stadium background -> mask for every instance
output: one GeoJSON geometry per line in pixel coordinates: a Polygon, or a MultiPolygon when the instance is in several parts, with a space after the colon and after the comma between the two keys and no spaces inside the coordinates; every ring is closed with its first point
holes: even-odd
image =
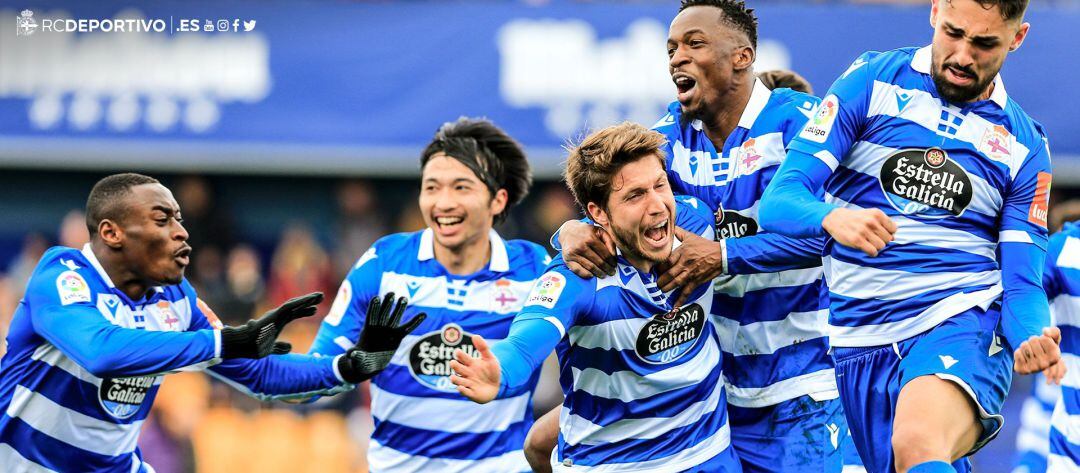
{"type": "MultiPolygon", "coordinates": [[[[347,269],[374,239],[391,232],[416,230],[424,226],[415,206],[419,151],[440,123],[464,115],[489,117],[526,145],[538,180],[529,198],[499,230],[505,236],[542,242],[576,210],[558,179],[564,141],[586,129],[626,119],[652,124],[673,96],[664,51],[667,24],[676,12],[675,1],[380,2],[22,2],[0,1],[0,222],[0,334],[4,333],[26,280],[43,250],[54,244],[80,246],[87,237],[80,210],[92,183],[108,173],[133,169],[163,179],[179,200],[195,251],[188,276],[227,323],[238,323],[294,295],[318,289],[332,296],[347,269]],[[27,8],[38,18],[160,18],[169,20],[171,33],[45,33],[17,37],[15,20],[27,8]],[[176,31],[182,19],[255,21],[252,31],[176,31]]],[[[168,377],[140,442],[147,459],[162,473],[189,471],[364,471],[363,451],[370,424],[365,390],[306,406],[259,403],[195,373],[168,377]]],[[[751,1],[760,19],[758,71],[788,67],[807,77],[820,95],[860,52],[929,43],[928,2],[751,1]]],[[[1033,0],[1027,17],[1034,27],[1022,49],[1010,57],[1003,73],[1009,94],[1048,129],[1055,168],[1054,202],[1080,197],[1080,90],[1073,85],[1080,70],[1080,41],[1071,30],[1080,22],[1080,0],[1033,0]]],[[[1021,401],[1031,380],[1018,377],[1006,409],[1006,431],[976,458],[980,472],[1009,471],[1021,401]]],[[[285,336],[304,351],[318,327],[318,317],[294,325],[285,336]]]]}

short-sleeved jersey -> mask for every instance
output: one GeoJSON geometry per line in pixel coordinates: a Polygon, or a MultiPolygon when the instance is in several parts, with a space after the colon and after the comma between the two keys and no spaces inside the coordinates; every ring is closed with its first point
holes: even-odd
{"type": "Polygon", "coordinates": [[[995,78],[990,99],[955,105],[939,97],[931,77],[931,46],[862,54],[833,85],[812,118],[788,148],[817,157],[834,172],[825,184],[825,201],[846,208],[879,208],[898,225],[894,240],[874,258],[840,244],[830,243],[825,260],[826,279],[831,292],[831,341],[834,346],[876,346],[906,339],[932,328],[953,315],[977,306],[986,308],[1002,294],[1001,277],[996,253],[998,242],[1029,242],[1045,249],[1050,170],[1049,151],[1042,128],[1008,97],[1000,77],[995,78]]]}
{"type": "Polygon", "coordinates": [[[1051,445],[1050,455],[1061,457],[1050,461],[1064,462],[1066,458],[1074,469],[1080,469],[1080,400],[1080,221],[1066,225],[1062,231],[1054,235],[1049,241],[1046,268],[1044,272],[1044,287],[1051,302],[1051,311],[1055,324],[1060,328],[1062,337],[1061,344],[1062,356],[1066,362],[1067,372],[1062,383],[1061,396],[1052,418],[1051,445]],[[1055,444],[1068,444],[1068,448],[1055,448],[1055,444]]]}
{"type": "MultiPolygon", "coordinates": [[[[725,353],[724,373],[728,383],[729,403],[742,407],[764,407],[807,394],[829,398],[837,397],[833,365],[828,353],[828,296],[819,259],[810,264],[795,262],[779,271],[721,276],[716,283],[713,315],[717,317],[721,346],[725,353]]],[[[726,242],[743,237],[740,243],[753,247],[755,239],[744,238],[766,233],[758,224],[758,202],[786,154],[786,146],[801,129],[819,101],[816,97],[786,89],[770,90],[758,80],[737,126],[727,138],[723,149],[718,152],[706,134],[700,121],[685,119],[678,101],[669,104],[668,113],[653,127],[667,137],[669,177],[676,192],[691,195],[704,201],[714,212],[718,239],[726,242]]],[[[798,245],[798,240],[784,238],[783,243],[798,245]]],[[[736,250],[735,245],[725,245],[725,251],[736,250]]]]}
{"type": "MultiPolygon", "coordinates": [[[[620,251],[616,275],[599,278],[581,279],[568,270],[559,254],[532,290],[517,320],[546,320],[564,335],[557,347],[565,399],[561,414],[557,459],[559,466],[585,471],[678,471],[696,466],[722,453],[730,444],[720,350],[715,329],[708,316],[711,304],[711,284],[697,289],[683,308],[673,312],[674,295],[662,293],[656,284],[656,274],[641,272],[623,258],[620,251]]],[[[700,201],[678,198],[675,225],[712,238],[711,212],[700,201]]]]}
{"type": "Polygon", "coordinates": [[[88,246],[81,251],[57,246],[45,252],[30,279],[27,290],[14,315],[8,338],[9,349],[0,363],[0,463],[5,471],[139,472],[152,471],[142,460],[135,443],[166,371],[209,369],[234,385],[266,399],[293,389],[295,395],[331,394],[334,386],[345,384],[335,374],[332,360],[292,356],[271,358],[290,359],[284,364],[263,360],[230,360],[220,363],[220,322],[198,299],[192,286],[184,279],[179,285],[153,287],[143,299],[135,301],[115,287],[88,246]],[[259,370],[280,379],[280,386],[261,378],[259,370]]]}
{"type": "Polygon", "coordinates": [[[505,338],[514,317],[521,308],[531,287],[550,259],[542,246],[519,240],[504,241],[493,229],[490,233],[491,255],[487,267],[473,274],[461,276],[449,273],[435,258],[432,230],[395,234],[379,239],[356,263],[339,290],[338,295],[315,340],[312,353],[339,354],[357,343],[370,298],[391,292],[409,299],[403,322],[424,311],[427,320],[404,339],[387,368],[371,380],[372,409],[375,425],[368,456],[372,471],[449,472],[482,471],[530,471],[523,452],[524,439],[532,423],[532,396],[539,374],[533,375],[527,393],[481,405],[462,398],[448,378],[455,348],[476,354],[471,338],[477,334],[492,342],[505,338]]]}

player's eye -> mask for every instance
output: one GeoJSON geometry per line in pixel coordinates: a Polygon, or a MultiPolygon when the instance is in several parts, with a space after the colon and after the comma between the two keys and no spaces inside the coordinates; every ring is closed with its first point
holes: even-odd
{"type": "Polygon", "coordinates": [[[699,46],[704,44],[706,43],[702,40],[694,39],[696,40],[692,40],[688,43],[693,47],[699,46]]]}

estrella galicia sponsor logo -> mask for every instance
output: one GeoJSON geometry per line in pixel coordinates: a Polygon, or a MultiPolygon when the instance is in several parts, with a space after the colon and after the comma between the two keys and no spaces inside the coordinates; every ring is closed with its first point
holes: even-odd
{"type": "Polygon", "coordinates": [[[694,303],[675,311],[655,315],[641,329],[636,340],[636,351],[639,358],[648,363],[653,364],[669,363],[679,359],[692,349],[703,332],[706,321],[706,313],[699,304],[694,303]]]}
{"type": "Polygon", "coordinates": [[[893,206],[903,214],[927,218],[941,218],[961,215],[971,202],[973,195],[971,179],[966,170],[949,157],[945,151],[939,148],[909,149],[900,151],[887,158],[881,169],[880,182],[885,196],[893,206]]]}
{"type": "Polygon", "coordinates": [[[150,376],[142,377],[118,378],[103,378],[98,392],[100,404],[109,414],[118,419],[126,419],[138,412],[144,401],[148,392],[153,386],[156,377],[150,376]]]}
{"type": "Polygon", "coordinates": [[[411,347],[409,354],[409,366],[411,374],[420,383],[435,390],[445,392],[456,392],[456,389],[448,377],[452,374],[450,364],[456,349],[461,349],[470,356],[480,356],[472,342],[472,334],[465,332],[458,324],[448,323],[439,330],[425,334],[411,347]]]}
{"type": "Polygon", "coordinates": [[[733,211],[725,210],[720,206],[715,214],[716,241],[728,238],[738,238],[746,236],[752,236],[758,234],[758,225],[754,219],[733,211]]]}

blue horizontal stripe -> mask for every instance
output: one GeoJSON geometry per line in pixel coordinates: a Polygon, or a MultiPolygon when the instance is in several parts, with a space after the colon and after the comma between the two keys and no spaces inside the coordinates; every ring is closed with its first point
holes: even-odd
{"type": "Polygon", "coordinates": [[[8,444],[25,458],[55,471],[76,473],[95,472],[126,472],[131,470],[132,456],[130,452],[115,456],[108,456],[90,452],[53,438],[35,429],[20,419],[8,417],[5,413],[0,419],[0,443],[8,444]]]}
{"type": "MultiPolygon", "coordinates": [[[[532,419],[512,424],[504,431],[486,433],[446,432],[414,428],[375,418],[375,428],[371,437],[385,446],[406,454],[431,458],[443,458],[463,460],[478,460],[498,456],[522,449],[526,435],[532,424],[532,419]]],[[[442,413],[443,416],[453,416],[453,413],[442,413]]]]}
{"type": "Polygon", "coordinates": [[[1061,337],[1060,348],[1062,352],[1076,355],[1080,355],[1080,327],[1062,324],[1058,326],[1061,332],[1061,337]]]}
{"type": "Polygon", "coordinates": [[[30,361],[32,367],[28,372],[28,379],[21,380],[19,384],[71,410],[99,420],[116,424],[128,424],[145,419],[151,409],[153,401],[160,386],[156,385],[149,388],[139,409],[133,416],[123,419],[116,419],[101,407],[98,387],[73,376],[61,369],[39,361],[30,361]]]}
{"type": "Polygon", "coordinates": [[[1061,386],[1061,400],[1066,412],[1070,415],[1080,415],[1080,390],[1067,386],[1061,386]]]}
{"type": "MultiPolygon", "coordinates": [[[[422,384],[413,377],[409,368],[401,365],[391,364],[371,380],[376,386],[385,391],[399,395],[420,398],[416,402],[421,402],[423,398],[434,398],[464,401],[463,397],[457,391],[447,392],[439,391],[422,384]]],[[[533,375],[529,382],[532,387],[528,389],[533,390],[538,378],[539,369],[533,375]]]]}
{"type": "Polygon", "coordinates": [[[715,434],[726,423],[726,398],[721,398],[718,409],[702,417],[699,421],[683,427],[673,429],[654,438],[648,439],[628,439],[610,443],[595,445],[582,444],[570,446],[560,442],[562,458],[570,458],[577,465],[585,465],[589,466],[639,462],[669,457],[697,445],[715,434]]]}
{"type": "MultiPolygon", "coordinates": [[[[626,402],[616,399],[611,399],[594,396],[584,391],[576,390],[564,404],[570,413],[584,418],[597,425],[606,426],[624,419],[631,419],[661,417],[672,417],[681,413],[692,404],[706,400],[720,381],[721,367],[718,363],[705,379],[699,383],[657,394],[649,397],[626,402]]],[[[642,383],[649,382],[642,379],[642,383]]]]}
{"type": "Polygon", "coordinates": [[[790,378],[835,367],[828,353],[829,345],[827,336],[817,338],[781,348],[771,354],[734,356],[725,353],[724,362],[724,375],[732,385],[742,388],[762,388],[790,378]]]}
{"type": "Polygon", "coordinates": [[[857,299],[843,296],[835,293],[831,293],[830,324],[839,326],[854,327],[869,325],[874,325],[905,320],[917,316],[933,304],[945,298],[958,293],[966,293],[987,289],[993,285],[988,284],[964,288],[953,288],[927,291],[914,297],[902,300],[866,299],[857,299]]]}
{"type": "Polygon", "coordinates": [[[829,305],[828,293],[823,290],[824,280],[820,279],[808,285],[774,287],[748,292],[741,298],[721,293],[714,293],[712,314],[737,321],[742,325],[765,321],[776,321],[785,319],[791,312],[808,312],[827,309],[829,305]]]}
{"type": "Polygon", "coordinates": [[[867,255],[860,250],[837,244],[833,245],[831,255],[834,259],[852,264],[879,269],[922,274],[945,272],[980,272],[998,270],[999,266],[996,260],[972,253],[941,247],[916,244],[903,244],[889,243],[882,252],[873,257],[867,255]]]}
{"type": "Polygon", "coordinates": [[[1069,443],[1066,436],[1055,427],[1051,426],[1049,438],[1050,447],[1049,450],[1051,454],[1069,457],[1076,463],[1080,464],[1080,445],[1073,444],[1069,443]]]}
{"type": "Polygon", "coordinates": [[[652,364],[641,360],[635,350],[610,350],[598,348],[584,348],[576,345],[569,352],[569,359],[565,361],[563,365],[583,370],[591,368],[609,375],[621,371],[631,371],[638,375],[643,376],[647,375],[689,362],[700,353],[706,343],[715,343],[715,329],[707,320],[701,334],[691,349],[679,358],[670,363],[652,364]]]}

